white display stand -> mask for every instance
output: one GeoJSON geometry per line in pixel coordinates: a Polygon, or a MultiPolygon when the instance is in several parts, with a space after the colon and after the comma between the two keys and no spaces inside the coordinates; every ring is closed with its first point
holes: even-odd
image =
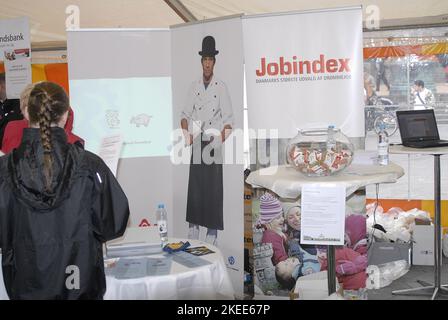
{"type": "MultiPolygon", "coordinates": [[[[404,169],[392,162],[387,166],[354,164],[350,166],[344,171],[332,176],[322,177],[308,177],[302,174],[292,167],[288,165],[265,168],[251,173],[245,181],[255,187],[259,187],[271,190],[281,197],[295,199],[300,196],[302,186],[307,183],[340,184],[344,185],[346,189],[346,198],[358,189],[371,184],[388,183],[396,182],[398,178],[404,175],[404,169]]],[[[328,287],[329,295],[336,291],[335,252],[334,246],[328,246],[327,260],[328,262],[328,287]]]]}
{"type": "Polygon", "coordinates": [[[421,295],[419,294],[431,295],[431,299],[434,300],[438,294],[448,295],[447,285],[441,285],[442,253],[442,237],[441,214],[441,187],[440,164],[440,156],[448,154],[448,147],[428,148],[411,148],[400,145],[394,145],[390,147],[390,153],[399,154],[430,155],[434,156],[434,194],[435,210],[434,233],[434,285],[418,280],[418,282],[424,286],[420,288],[406,289],[393,291],[392,294],[411,294],[421,295]]]}

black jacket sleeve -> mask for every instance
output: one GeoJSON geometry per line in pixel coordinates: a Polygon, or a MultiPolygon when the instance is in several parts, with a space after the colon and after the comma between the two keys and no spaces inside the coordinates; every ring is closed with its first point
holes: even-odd
{"type": "Polygon", "coordinates": [[[127,197],[116,179],[106,165],[103,163],[94,174],[94,179],[95,189],[97,193],[93,205],[93,215],[92,219],[93,223],[93,229],[96,236],[102,243],[122,236],[126,228],[129,216],[129,206],[127,197]]]}

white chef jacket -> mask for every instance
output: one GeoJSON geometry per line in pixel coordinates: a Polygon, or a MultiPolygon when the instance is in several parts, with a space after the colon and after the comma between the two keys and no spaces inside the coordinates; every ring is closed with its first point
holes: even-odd
{"type": "MultiPolygon", "coordinates": [[[[213,128],[221,132],[226,124],[233,127],[233,114],[229,92],[225,83],[213,76],[206,90],[205,88],[202,77],[191,84],[188,94],[186,103],[181,114],[181,119],[185,118],[189,122],[190,132],[193,134],[191,127],[195,121],[200,124],[202,132],[205,133],[207,129],[213,128]]],[[[206,136],[212,136],[210,134],[206,136]]]]}

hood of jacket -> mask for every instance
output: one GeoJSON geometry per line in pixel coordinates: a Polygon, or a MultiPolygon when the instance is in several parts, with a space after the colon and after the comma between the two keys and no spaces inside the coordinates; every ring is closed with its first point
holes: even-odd
{"type": "Polygon", "coordinates": [[[64,130],[65,130],[67,134],[72,132],[73,128],[74,118],[74,113],[72,109],[73,108],[69,108],[68,113],[66,124],[65,123],[64,130]]]}
{"type": "Polygon", "coordinates": [[[57,127],[51,128],[52,162],[52,178],[51,187],[47,190],[44,172],[44,152],[40,136],[40,129],[36,128],[24,128],[21,145],[11,153],[9,157],[8,167],[11,179],[16,196],[22,200],[31,207],[38,210],[50,210],[58,206],[69,196],[71,187],[78,171],[79,161],[75,158],[80,157],[75,146],[68,144],[66,135],[64,129],[57,127]]]}

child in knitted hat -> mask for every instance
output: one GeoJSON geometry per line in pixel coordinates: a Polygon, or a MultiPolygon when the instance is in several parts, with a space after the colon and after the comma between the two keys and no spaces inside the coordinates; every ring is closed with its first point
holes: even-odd
{"type": "Polygon", "coordinates": [[[279,262],[287,259],[288,257],[286,249],[286,240],[287,238],[283,231],[284,229],[284,224],[283,211],[279,201],[273,195],[266,193],[260,197],[260,215],[257,224],[265,229],[264,230],[261,242],[264,243],[269,243],[272,245],[273,253],[271,259],[274,266],[278,264],[279,262]]]}

